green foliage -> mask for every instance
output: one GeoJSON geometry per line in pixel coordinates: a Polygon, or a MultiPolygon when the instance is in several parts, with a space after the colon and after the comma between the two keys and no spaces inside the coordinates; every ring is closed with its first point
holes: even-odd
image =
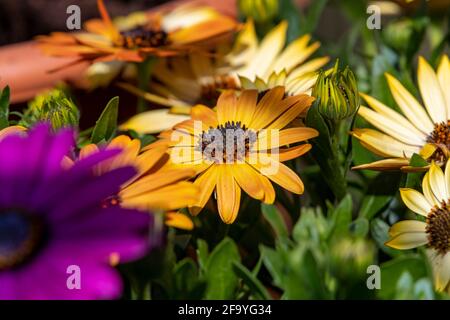
{"type": "Polygon", "coordinates": [[[98,143],[104,141],[109,141],[113,136],[117,128],[118,117],[119,97],[115,97],[110,100],[97,121],[92,134],[91,139],[92,143],[98,143]]]}
{"type": "Polygon", "coordinates": [[[9,126],[9,109],[10,91],[9,86],[7,86],[2,90],[0,90],[0,130],[9,126]]]}

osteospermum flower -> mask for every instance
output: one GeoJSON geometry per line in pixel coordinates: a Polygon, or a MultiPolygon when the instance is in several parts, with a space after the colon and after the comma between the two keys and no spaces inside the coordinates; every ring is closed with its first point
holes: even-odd
{"type": "Polygon", "coordinates": [[[400,190],[402,200],[409,209],[425,218],[425,221],[413,220],[407,220],[399,222],[393,225],[389,232],[391,239],[385,244],[391,247],[398,249],[410,249],[425,245],[428,247],[427,252],[433,268],[436,290],[450,292],[450,184],[450,161],[446,163],[445,174],[442,172],[441,168],[432,162],[429,172],[425,174],[422,184],[423,194],[415,190],[407,188],[400,190]]]}
{"type": "Polygon", "coordinates": [[[55,135],[50,134],[49,125],[39,125],[24,135],[10,134],[0,142],[0,180],[2,184],[0,191],[0,299],[106,299],[119,297],[122,290],[121,278],[111,265],[110,260],[112,256],[124,262],[136,259],[144,255],[149,249],[149,230],[150,216],[133,210],[127,210],[117,207],[105,209],[101,208],[102,200],[117,192],[121,183],[126,181],[136,173],[132,167],[123,167],[96,177],[92,176],[92,166],[117,154],[117,150],[102,151],[77,163],[69,170],[64,170],[61,165],[63,159],[73,146],[73,131],[65,130],[55,135]],[[70,270],[79,269],[79,285],[78,289],[69,286],[70,270]]]}
{"type": "MultiPolygon", "coordinates": [[[[138,170],[135,175],[121,185],[120,191],[104,200],[102,204],[106,207],[119,205],[125,208],[145,211],[166,210],[166,224],[170,226],[188,230],[193,229],[193,224],[190,218],[183,214],[171,211],[193,205],[198,199],[198,187],[184,180],[193,176],[194,171],[188,168],[179,170],[160,172],[159,169],[165,161],[161,148],[156,148],[140,153],[141,144],[139,139],[131,139],[127,136],[122,135],[113,139],[105,148],[106,150],[115,149],[121,149],[121,153],[112,159],[104,161],[93,167],[95,175],[101,175],[119,168],[127,166],[133,166],[138,170]]],[[[80,151],[78,162],[101,151],[96,144],[90,144],[83,147],[80,151]]],[[[67,157],[64,164],[68,167],[72,167],[74,162],[67,157]]]]}
{"type": "Polygon", "coordinates": [[[328,57],[321,57],[305,62],[321,45],[317,42],[310,44],[310,35],[304,35],[286,46],[287,21],[283,21],[265,36],[263,40],[259,43],[252,21],[248,21],[243,29],[238,35],[232,51],[226,54],[220,50],[211,59],[202,54],[192,54],[187,57],[179,57],[163,60],[155,68],[150,86],[151,92],[145,93],[128,84],[121,84],[122,87],[155,103],[171,108],[171,113],[166,109],[167,120],[162,122],[153,120],[163,111],[150,111],[142,113],[132,118],[122,126],[126,129],[133,129],[142,133],[155,133],[165,123],[165,130],[173,126],[173,113],[188,113],[192,106],[199,103],[213,106],[221,91],[228,89],[255,89],[262,92],[277,86],[285,86],[287,95],[295,95],[305,93],[309,93],[317,78],[317,70],[328,62],[328,57]]]}
{"type": "Polygon", "coordinates": [[[354,129],[352,133],[367,148],[376,154],[388,159],[354,167],[357,169],[372,169],[379,170],[400,169],[409,170],[408,165],[410,157],[415,153],[419,154],[430,162],[434,160],[439,164],[443,164],[448,159],[450,144],[450,63],[448,57],[443,56],[436,73],[423,57],[419,57],[418,74],[418,83],[423,102],[424,108],[403,85],[391,75],[386,74],[387,79],[390,90],[401,111],[397,112],[370,96],[361,94],[371,108],[363,107],[359,108],[359,114],[377,129],[354,129]]]}
{"type": "Polygon", "coordinates": [[[235,222],[240,206],[241,189],[252,197],[267,203],[274,203],[275,193],[271,180],[285,189],[297,194],[302,194],[304,190],[303,183],[294,171],[282,163],[305,154],[311,147],[309,143],[298,144],[318,135],[316,129],[301,127],[283,128],[310,106],[314,98],[304,95],[285,97],[285,91],[282,86],[269,90],[258,102],[258,92],[254,90],[244,90],[238,98],[235,92],[229,90],[222,93],[217,102],[217,112],[203,105],[195,106],[192,111],[191,119],[176,125],[173,130],[162,133],[159,140],[147,147],[151,150],[155,148],[166,147],[171,160],[166,169],[174,169],[193,168],[197,175],[193,184],[199,187],[200,195],[198,202],[189,208],[192,214],[198,214],[214,192],[217,199],[218,211],[222,220],[228,224],[235,222]]]}
{"type": "Polygon", "coordinates": [[[46,54],[57,56],[71,56],[90,61],[112,61],[116,60],[140,62],[149,56],[164,56],[180,54],[191,50],[206,40],[210,41],[215,38],[231,33],[236,29],[237,23],[232,19],[221,14],[209,7],[182,6],[169,12],[161,12],[154,14],[133,15],[130,23],[122,20],[115,24],[111,19],[104,5],[103,0],[98,0],[98,5],[102,20],[91,20],[84,25],[85,31],[80,33],[54,33],[49,36],[42,36],[38,38],[41,47],[46,54]]]}

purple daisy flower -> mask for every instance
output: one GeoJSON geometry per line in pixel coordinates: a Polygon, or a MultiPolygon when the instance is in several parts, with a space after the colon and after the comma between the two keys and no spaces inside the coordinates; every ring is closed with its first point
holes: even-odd
{"type": "Polygon", "coordinates": [[[61,163],[73,146],[73,130],[64,130],[55,135],[51,134],[48,126],[40,124],[33,129],[26,136],[10,135],[0,142],[0,299],[110,299],[120,297],[122,290],[121,277],[111,264],[111,257],[120,257],[120,262],[127,262],[141,257],[147,253],[149,248],[149,227],[152,221],[150,215],[132,210],[126,210],[119,207],[101,208],[102,200],[117,193],[121,184],[136,174],[133,167],[120,168],[97,177],[92,174],[92,167],[100,162],[117,154],[118,150],[101,151],[76,163],[70,170],[62,170],[61,163]]]}

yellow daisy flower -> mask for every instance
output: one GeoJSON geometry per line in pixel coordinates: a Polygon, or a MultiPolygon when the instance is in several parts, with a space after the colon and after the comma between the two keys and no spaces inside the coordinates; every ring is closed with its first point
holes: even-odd
{"type": "Polygon", "coordinates": [[[365,147],[374,153],[387,159],[354,167],[356,169],[391,170],[401,169],[407,171],[413,169],[407,166],[410,158],[415,152],[431,162],[433,160],[442,165],[448,159],[450,144],[450,64],[448,56],[443,56],[436,73],[423,57],[419,57],[418,72],[418,84],[425,108],[416,99],[399,81],[389,74],[385,74],[392,95],[402,112],[397,112],[369,95],[361,94],[369,107],[360,106],[358,114],[379,130],[369,129],[354,129],[352,133],[365,147]]]}
{"type": "MultiPolygon", "coordinates": [[[[145,93],[129,84],[122,83],[121,87],[152,102],[171,108],[171,113],[183,113],[188,114],[191,107],[199,103],[211,106],[215,103],[221,91],[228,89],[256,89],[260,92],[279,86],[285,86],[287,95],[295,95],[305,93],[309,94],[317,78],[317,70],[329,61],[328,57],[316,58],[306,62],[309,57],[320,47],[319,42],[310,43],[311,35],[304,35],[286,46],[286,35],[288,23],[283,21],[271,31],[259,43],[252,20],[248,21],[237,37],[233,49],[226,54],[226,49],[220,47],[216,53],[210,57],[200,54],[192,54],[187,57],[179,57],[162,60],[155,68],[150,86],[151,92],[145,93]]],[[[132,129],[140,133],[155,133],[154,123],[160,127],[163,123],[151,120],[161,111],[149,111],[135,116],[123,125],[123,129],[132,129]]],[[[170,120],[165,128],[170,128],[170,120]]]]}
{"type": "MultiPolygon", "coordinates": [[[[118,205],[127,208],[145,210],[160,210],[169,211],[166,215],[166,224],[180,228],[189,230],[193,228],[193,224],[189,217],[183,214],[171,211],[195,204],[198,199],[198,187],[184,180],[194,175],[194,171],[189,168],[178,170],[167,170],[160,172],[159,170],[165,161],[163,149],[157,147],[141,153],[141,145],[139,139],[131,139],[127,136],[122,135],[113,139],[105,148],[108,149],[121,149],[122,152],[110,160],[103,161],[94,168],[94,173],[100,175],[120,167],[131,165],[137,169],[137,174],[132,178],[121,186],[121,189],[117,195],[105,200],[103,206],[118,205]]],[[[79,159],[82,159],[100,150],[96,144],[90,144],[85,146],[80,150],[79,159]]],[[[68,167],[74,162],[66,157],[64,165],[68,167]]]]}
{"type": "Polygon", "coordinates": [[[284,87],[275,87],[258,99],[258,90],[243,90],[237,98],[236,92],[229,90],[222,93],[217,102],[216,111],[200,104],[192,108],[191,118],[177,125],[173,129],[162,133],[159,140],[147,147],[149,150],[165,148],[170,160],[166,170],[191,168],[197,173],[194,183],[200,190],[199,200],[189,208],[192,214],[198,214],[213,194],[217,200],[218,211],[223,222],[230,224],[234,222],[240,209],[241,189],[250,196],[266,203],[274,203],[275,191],[270,181],[274,182],[289,191],[301,195],[304,190],[303,183],[294,171],[282,163],[305,154],[311,147],[309,143],[298,144],[319,135],[315,129],[303,127],[294,127],[283,129],[310,106],[314,99],[306,94],[286,97],[284,87]]]}
{"type": "Polygon", "coordinates": [[[450,293],[450,161],[448,161],[444,173],[440,167],[433,162],[430,167],[430,169],[424,176],[422,184],[423,194],[415,190],[407,188],[400,189],[400,193],[403,201],[408,208],[414,212],[426,218],[425,222],[414,220],[407,220],[399,222],[393,225],[389,232],[391,239],[385,244],[396,249],[411,249],[424,245],[428,245],[427,254],[430,259],[434,274],[436,288],[440,291],[446,291],[450,293]]]}

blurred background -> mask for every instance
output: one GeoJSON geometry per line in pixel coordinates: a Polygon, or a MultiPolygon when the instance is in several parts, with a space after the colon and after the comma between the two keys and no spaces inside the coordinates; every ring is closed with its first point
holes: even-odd
{"type": "MultiPolygon", "coordinates": [[[[9,44],[28,40],[39,34],[46,34],[52,31],[66,31],[66,8],[71,5],[75,4],[80,6],[82,13],[82,20],[84,21],[98,16],[96,1],[92,0],[0,0],[0,45],[9,44]]],[[[168,1],[166,0],[107,0],[109,12],[113,15],[122,15],[133,11],[147,9],[168,1]]]]}

